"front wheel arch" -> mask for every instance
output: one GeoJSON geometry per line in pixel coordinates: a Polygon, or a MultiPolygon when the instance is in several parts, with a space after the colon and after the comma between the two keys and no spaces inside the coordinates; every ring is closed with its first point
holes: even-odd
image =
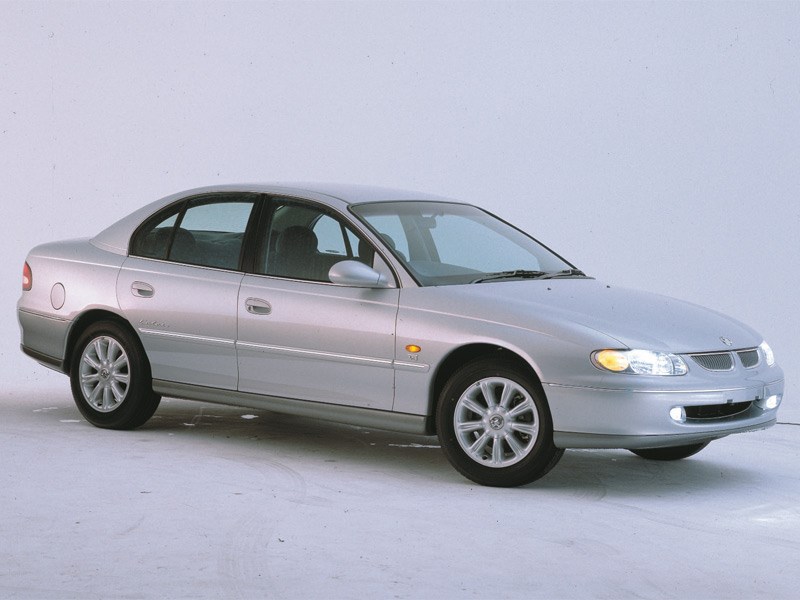
{"type": "Polygon", "coordinates": [[[448,354],[438,365],[431,387],[428,412],[430,416],[427,433],[436,435],[437,429],[437,409],[438,403],[445,386],[454,374],[468,363],[478,360],[499,360],[514,364],[516,368],[523,372],[535,382],[544,397],[544,392],[538,374],[528,361],[514,351],[498,345],[483,343],[475,343],[459,347],[448,354]]]}
{"type": "Polygon", "coordinates": [[[480,357],[467,363],[453,373],[441,392],[436,409],[437,434],[445,454],[452,466],[467,478],[482,485],[501,487],[513,487],[530,483],[544,476],[557,464],[565,451],[553,444],[553,426],[549,406],[540,382],[514,360],[480,357]]]}

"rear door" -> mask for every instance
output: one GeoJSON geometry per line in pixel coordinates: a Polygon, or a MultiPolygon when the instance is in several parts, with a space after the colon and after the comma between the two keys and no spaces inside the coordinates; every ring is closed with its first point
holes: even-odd
{"type": "Polygon", "coordinates": [[[258,197],[251,194],[213,194],[189,199],[166,209],[144,224],[134,236],[130,253],[121,270],[117,285],[119,305],[138,332],[150,360],[154,379],[235,390],[239,381],[235,343],[237,332],[237,305],[239,289],[242,280],[241,259],[244,236],[258,197]]]}

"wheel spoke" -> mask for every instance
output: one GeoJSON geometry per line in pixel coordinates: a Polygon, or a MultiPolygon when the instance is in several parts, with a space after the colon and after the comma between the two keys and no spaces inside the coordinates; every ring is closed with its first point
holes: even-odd
{"type": "Polygon", "coordinates": [[[482,430],[484,429],[484,425],[482,421],[465,421],[457,424],[457,428],[458,432],[463,433],[469,433],[482,430]]]}
{"type": "Polygon", "coordinates": [[[475,457],[481,459],[483,451],[487,444],[490,438],[488,432],[484,432],[469,448],[470,453],[475,457]]]}
{"type": "Polygon", "coordinates": [[[81,382],[83,385],[99,381],[99,375],[96,371],[92,373],[81,374],[81,382]]]}
{"type": "Polygon", "coordinates": [[[116,352],[119,347],[115,340],[111,339],[107,339],[106,344],[106,361],[110,363],[114,361],[116,357],[116,352]]]}
{"type": "Polygon", "coordinates": [[[525,413],[533,410],[534,406],[532,401],[530,398],[526,398],[525,400],[513,408],[508,412],[508,418],[515,419],[525,413]]]}
{"type": "Polygon", "coordinates": [[[483,417],[487,414],[487,409],[479,404],[473,399],[468,397],[464,397],[461,401],[462,406],[466,408],[470,411],[474,413],[483,417]]]}
{"type": "Polygon", "coordinates": [[[106,352],[107,346],[104,346],[103,339],[99,338],[94,341],[94,347],[95,353],[98,359],[102,362],[106,360],[106,352]]]}
{"type": "Polygon", "coordinates": [[[109,340],[107,347],[106,354],[106,359],[108,362],[113,364],[117,358],[120,351],[121,353],[121,348],[113,340],[109,340]]]}
{"type": "Polygon", "coordinates": [[[507,434],[504,439],[508,444],[515,456],[522,456],[525,451],[525,447],[523,447],[513,434],[507,434]]]}
{"type": "Polygon", "coordinates": [[[111,408],[114,405],[112,404],[113,400],[112,396],[113,396],[110,386],[106,385],[103,387],[103,391],[102,408],[105,409],[111,408]]]}
{"type": "Polygon", "coordinates": [[[111,383],[111,389],[113,393],[114,397],[116,403],[119,403],[123,401],[125,397],[126,391],[120,384],[118,381],[116,381],[111,383]]]}
{"type": "Polygon", "coordinates": [[[98,383],[92,390],[90,394],[88,399],[90,403],[94,406],[98,406],[98,399],[101,395],[103,391],[104,386],[98,383]]]}
{"type": "Polygon", "coordinates": [[[507,409],[511,401],[516,394],[517,390],[514,386],[506,384],[503,387],[500,400],[500,406],[507,409]]]}
{"type": "Polygon", "coordinates": [[[129,375],[126,373],[115,373],[114,376],[114,380],[116,381],[127,385],[129,381],[129,375]]]}
{"type": "Polygon", "coordinates": [[[538,431],[538,427],[536,423],[520,422],[515,422],[511,424],[512,430],[516,432],[534,437],[538,431]]]}
{"type": "Polygon", "coordinates": [[[495,400],[495,396],[493,388],[488,380],[481,380],[480,385],[481,390],[486,403],[489,408],[493,408],[497,406],[497,401],[495,400]]]}
{"type": "Polygon", "coordinates": [[[495,438],[493,442],[492,453],[492,463],[496,465],[502,464],[504,455],[503,448],[502,438],[495,438]]]}
{"type": "Polygon", "coordinates": [[[96,361],[93,357],[88,354],[84,354],[83,359],[84,363],[90,366],[94,370],[99,372],[102,367],[99,362],[96,361]]]}

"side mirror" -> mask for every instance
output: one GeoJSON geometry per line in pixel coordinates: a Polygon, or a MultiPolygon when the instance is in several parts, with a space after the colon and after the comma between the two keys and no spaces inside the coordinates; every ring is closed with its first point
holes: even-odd
{"type": "Polygon", "coordinates": [[[329,270],[328,277],[332,283],[354,287],[371,288],[387,288],[391,287],[385,275],[379,273],[375,270],[361,262],[353,260],[343,260],[333,265],[329,270]]]}

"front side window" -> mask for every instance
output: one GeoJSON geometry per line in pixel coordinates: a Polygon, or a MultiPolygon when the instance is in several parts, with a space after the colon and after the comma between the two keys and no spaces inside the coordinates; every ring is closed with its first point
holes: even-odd
{"type": "Polygon", "coordinates": [[[245,195],[217,195],[212,197],[197,198],[172,209],[162,216],[154,218],[153,223],[147,223],[135,234],[131,247],[131,255],[165,260],[194,265],[235,270],[239,268],[244,236],[255,200],[245,195]]]}
{"type": "Polygon", "coordinates": [[[570,269],[571,265],[525,234],[490,214],[473,206],[448,203],[420,202],[386,202],[356,205],[350,209],[382,238],[387,246],[408,269],[421,285],[437,285],[460,284],[492,279],[504,274],[541,274],[556,273],[570,269]]]}
{"type": "Polygon", "coordinates": [[[256,272],[267,275],[322,282],[329,282],[328,272],[333,265],[342,260],[358,260],[372,266],[374,250],[340,219],[316,207],[291,201],[276,201],[266,236],[262,242],[259,257],[256,263],[256,272]]]}

